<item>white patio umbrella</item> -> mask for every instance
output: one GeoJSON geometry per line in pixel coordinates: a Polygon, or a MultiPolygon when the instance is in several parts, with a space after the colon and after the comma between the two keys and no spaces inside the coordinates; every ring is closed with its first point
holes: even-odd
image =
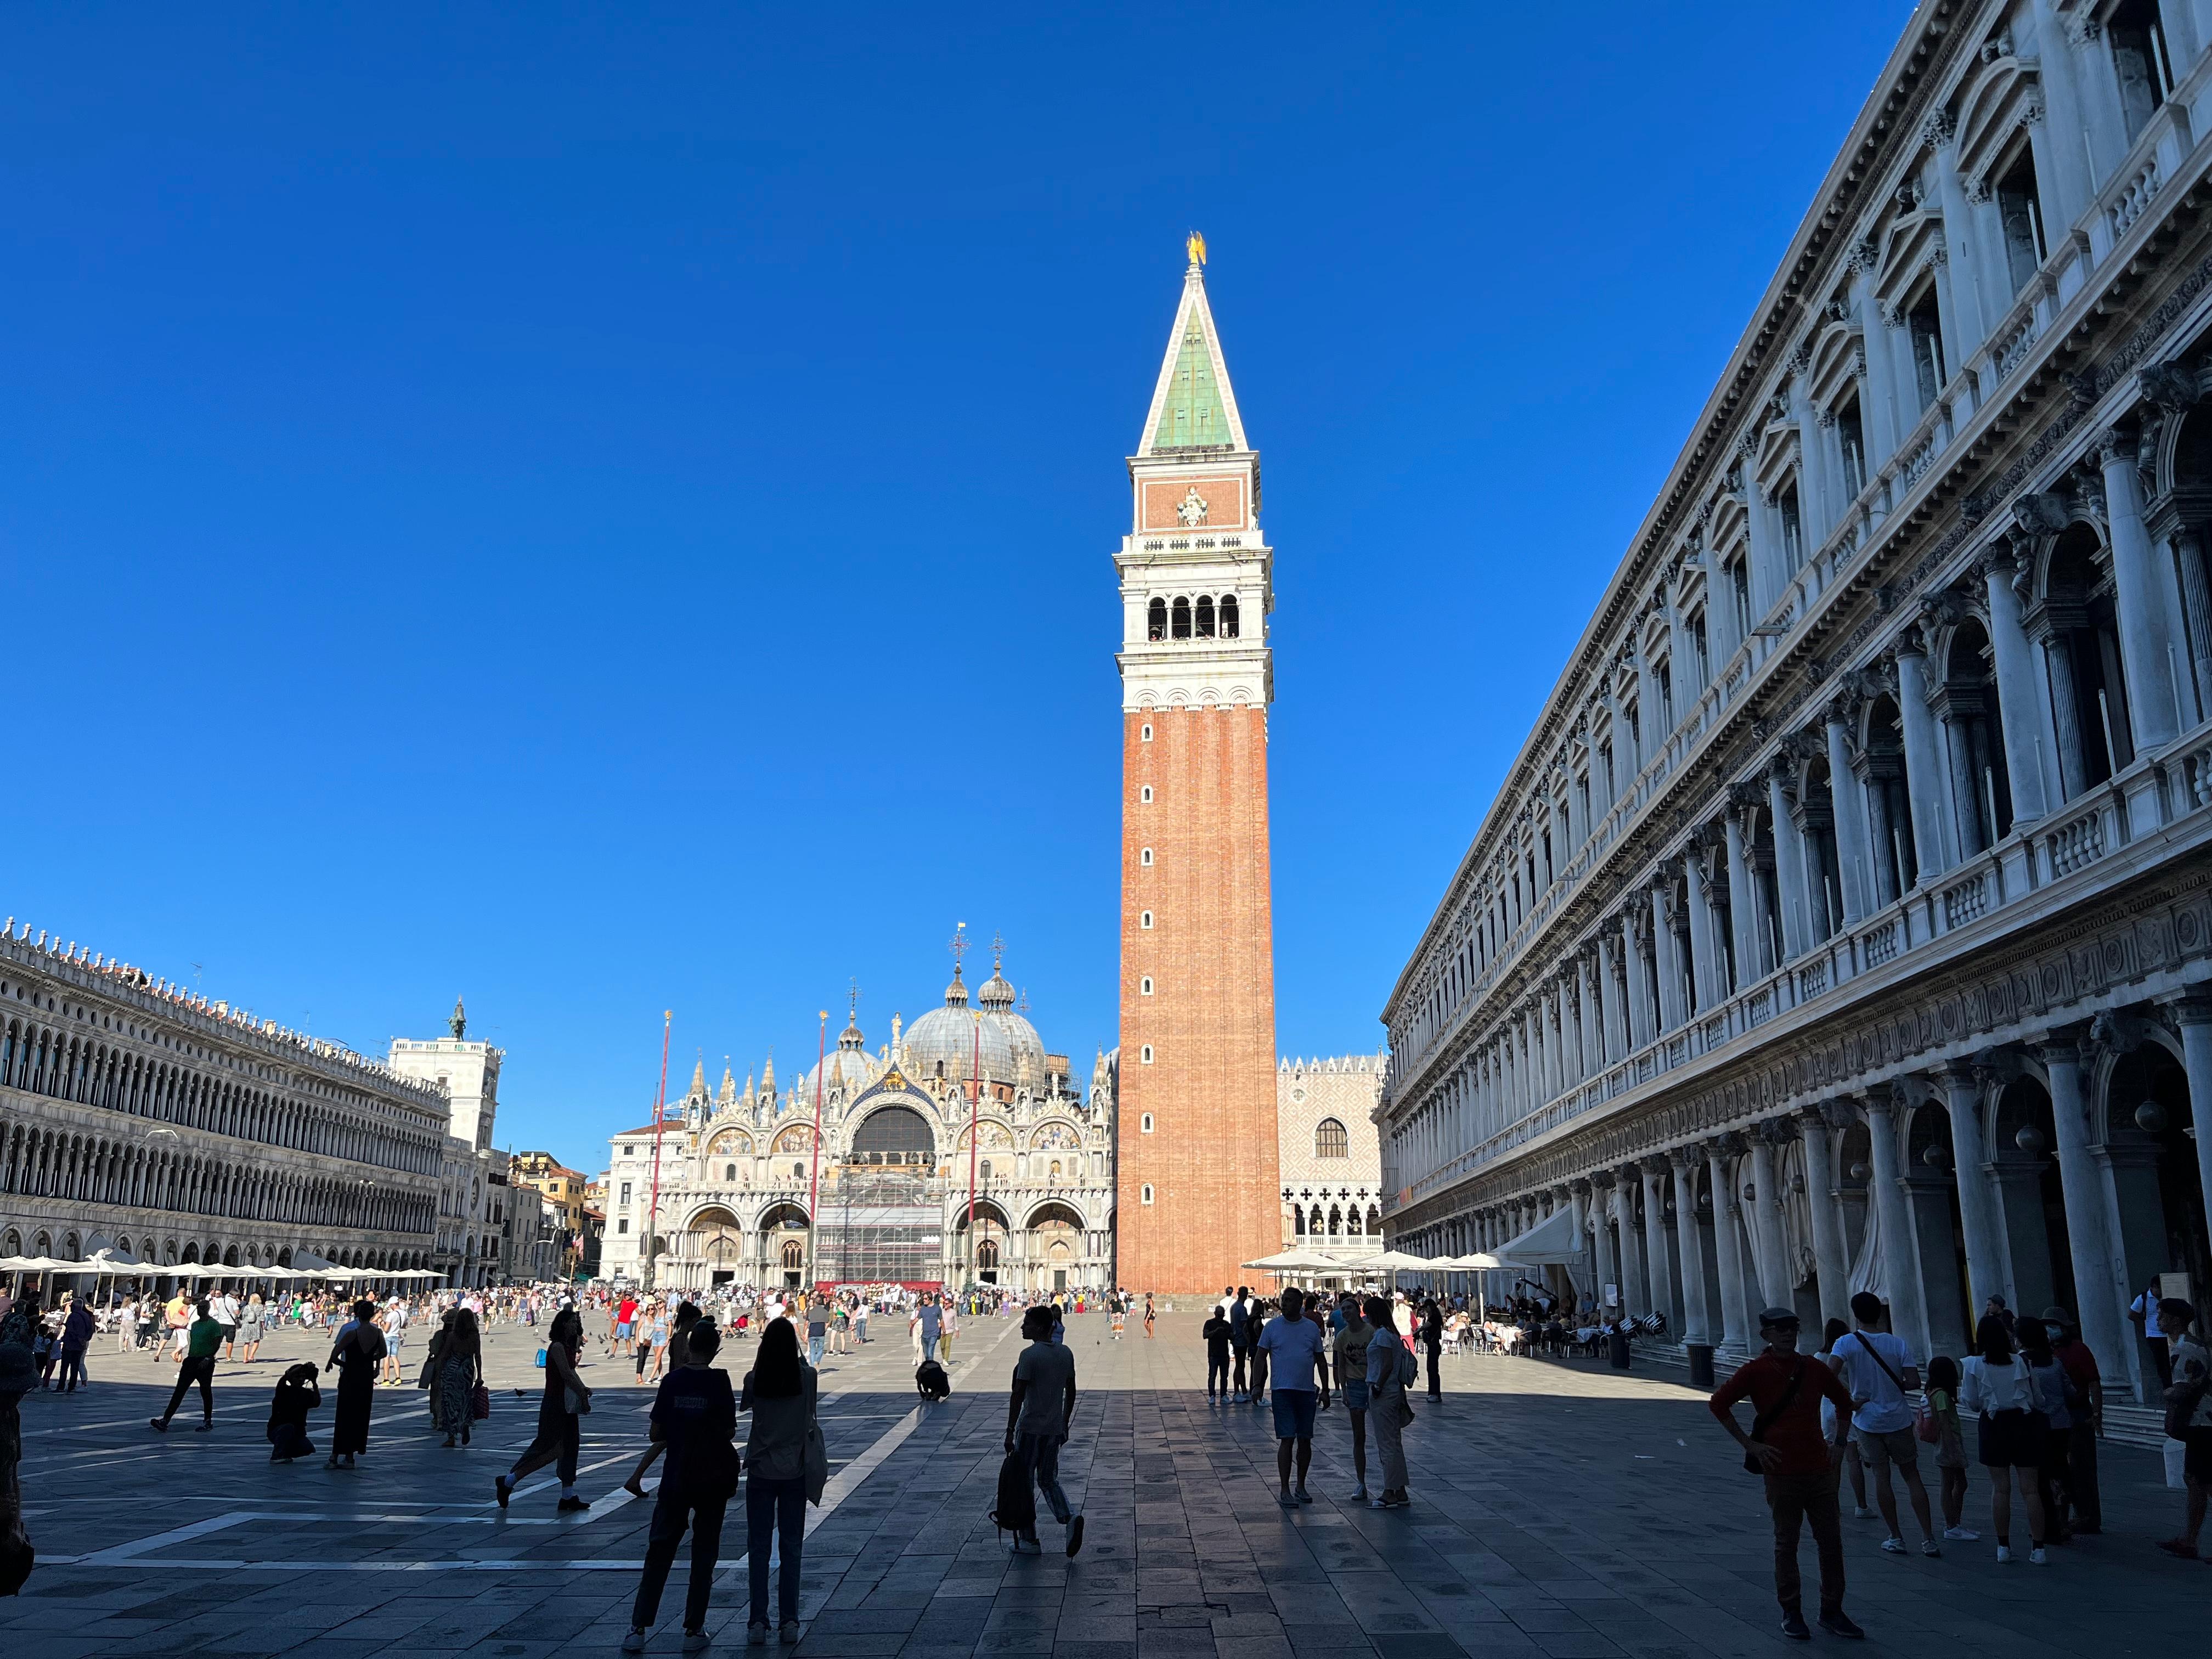
{"type": "Polygon", "coordinates": [[[1332,1259],[1311,1251],[1294,1247],[1273,1255],[1240,1264],[1243,1268],[1267,1272],[1275,1274],[1328,1271],[1340,1265],[1332,1259]]]}

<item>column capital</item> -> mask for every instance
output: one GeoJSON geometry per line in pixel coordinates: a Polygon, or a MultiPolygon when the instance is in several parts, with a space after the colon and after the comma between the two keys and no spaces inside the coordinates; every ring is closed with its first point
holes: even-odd
{"type": "Polygon", "coordinates": [[[1588,1180],[1591,1186],[1601,1190],[1611,1190],[1615,1183],[1614,1172],[1609,1169],[1594,1171],[1588,1180]]]}
{"type": "Polygon", "coordinates": [[[2212,985],[2197,985],[2161,1000],[2161,1006],[2169,1011],[2176,1022],[2183,1026],[2212,1024],[2212,985]]]}
{"type": "Polygon", "coordinates": [[[1621,1188],[1625,1190],[1640,1188],[1644,1174],[1642,1160],[1632,1160],[1623,1164],[1612,1172],[1621,1188]]]}
{"type": "Polygon", "coordinates": [[[1593,1190],[1593,1180],[1588,1177],[1577,1177],[1570,1182],[1562,1191],[1571,1191],[1573,1195],[1586,1198],[1593,1190]]]}
{"type": "Polygon", "coordinates": [[[1723,1158],[1741,1156],[1747,1148],[1747,1138],[1741,1133],[1731,1131],[1713,1136],[1705,1142],[1708,1157],[1711,1158],[1723,1158]]]}
{"type": "Polygon", "coordinates": [[[2121,464],[2133,464],[2137,460],[2140,450],[2139,434],[2131,428],[2116,425],[2103,429],[2096,434],[2092,446],[2100,465],[2108,467],[2121,464]]]}
{"type": "Polygon", "coordinates": [[[1755,1140],[1778,1149],[1798,1139],[1799,1127],[1792,1115],[1785,1115],[1763,1120],[1753,1126],[1751,1133],[1755,1140]]]}
{"type": "Polygon", "coordinates": [[[1663,1155],[1667,1162],[1678,1175],[1694,1170],[1705,1161],[1705,1155],[1699,1146],[1693,1144],[1668,1148],[1663,1155]]]}
{"type": "Polygon", "coordinates": [[[1649,1178],[1656,1179],[1668,1173],[1674,1165],[1670,1154],[1650,1154],[1638,1160],[1638,1167],[1649,1178]]]}

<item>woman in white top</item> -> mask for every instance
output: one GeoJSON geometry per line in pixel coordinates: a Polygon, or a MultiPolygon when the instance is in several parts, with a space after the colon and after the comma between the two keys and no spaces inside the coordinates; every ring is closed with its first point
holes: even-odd
{"type": "Polygon", "coordinates": [[[2011,1334],[1997,1317],[1984,1315],[1975,1329],[1977,1352],[1964,1360],[1959,1400],[1961,1407],[1978,1416],[1978,1461],[1989,1470],[1992,1484],[1992,1516],[2000,1564],[2012,1560],[2009,1527],[2013,1485],[2017,1481],[2027,1508],[2031,1533],[2031,1563],[2045,1565],[2046,1518],[2038,1481],[2048,1431],[2047,1403],[2040,1395],[2033,1370],[2014,1351],[2011,1334]]]}

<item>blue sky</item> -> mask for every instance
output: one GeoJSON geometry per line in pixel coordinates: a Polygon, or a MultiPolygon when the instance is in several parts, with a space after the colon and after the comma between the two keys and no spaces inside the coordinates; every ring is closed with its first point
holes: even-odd
{"type": "Polygon", "coordinates": [[[168,16],[88,7],[15,12],[0,79],[0,300],[10,321],[0,405],[0,612],[9,630],[11,811],[0,910],[365,1051],[436,1031],[457,991],[507,1057],[499,1138],[599,1168],[606,1135],[650,1110],[664,1007],[676,1011],[672,1067],[811,1064],[816,1019],[857,976],[871,1045],[939,999],[954,923],[998,932],[1048,1045],[1082,1057],[1114,1041],[1119,740],[1113,550],[1127,524],[1126,471],[1173,316],[1187,228],[1208,236],[1211,295],[1247,427],[1261,450],[1278,588],[1272,751],[1279,1044],[1286,1054],[1372,1049],[1381,1003],[1911,8],[1875,4],[1611,7],[1567,29],[1557,9],[1128,8],[724,12],[554,7],[168,16]]]}

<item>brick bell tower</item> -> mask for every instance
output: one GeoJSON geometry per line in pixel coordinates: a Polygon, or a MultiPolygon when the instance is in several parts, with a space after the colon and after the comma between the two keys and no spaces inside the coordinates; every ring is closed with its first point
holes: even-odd
{"type": "Polygon", "coordinates": [[[1129,459],[1133,526],[1115,558],[1121,598],[1124,763],[1116,1237],[1118,1282],[1128,1290],[1207,1294],[1255,1277],[1238,1265],[1282,1248],[1277,1131],[1267,739],[1272,669],[1264,623],[1272,608],[1271,552],[1259,528],[1259,457],[1247,442],[1206,295],[1204,240],[1194,234],[1182,295],[1137,453],[1129,459]]]}

